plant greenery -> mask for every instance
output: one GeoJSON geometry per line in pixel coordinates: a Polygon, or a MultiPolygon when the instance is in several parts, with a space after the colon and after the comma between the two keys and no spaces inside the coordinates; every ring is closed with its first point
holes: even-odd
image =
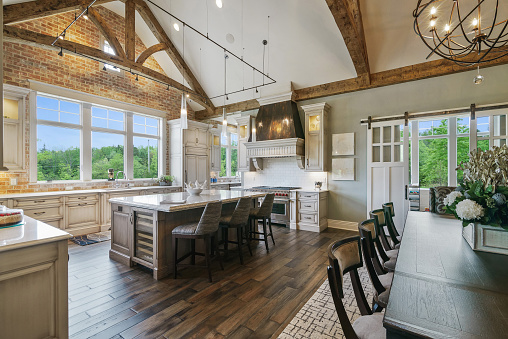
{"type": "Polygon", "coordinates": [[[160,176],[157,180],[158,183],[164,182],[165,183],[172,183],[175,179],[175,177],[171,175],[162,175],[164,176],[160,176]]]}
{"type": "Polygon", "coordinates": [[[462,162],[458,169],[464,172],[464,178],[457,190],[463,194],[457,197],[452,203],[446,206],[447,213],[452,214],[458,219],[462,221],[462,225],[465,227],[472,223],[477,222],[484,225],[499,226],[508,230],[508,205],[507,201],[508,193],[508,145],[500,147],[495,146],[489,150],[485,150],[479,149],[470,153],[469,158],[469,162],[462,162]],[[457,205],[467,199],[471,200],[482,206],[484,213],[480,218],[472,220],[461,219],[457,213],[457,205]]]}

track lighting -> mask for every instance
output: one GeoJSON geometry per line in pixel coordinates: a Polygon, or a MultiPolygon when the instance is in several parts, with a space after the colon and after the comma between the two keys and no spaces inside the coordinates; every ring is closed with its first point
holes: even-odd
{"type": "Polygon", "coordinates": [[[103,69],[105,72],[107,70],[106,65],[107,64],[104,64],[103,69]]]}
{"type": "Polygon", "coordinates": [[[64,40],[65,38],[65,33],[66,35],[65,30],[59,37],[59,39],[64,40]]]}
{"type": "Polygon", "coordinates": [[[168,92],[170,90],[170,86],[168,84],[167,89],[168,92]]]}
{"type": "Polygon", "coordinates": [[[61,51],[57,54],[62,57],[63,55],[63,48],[61,48],[61,51]]]}
{"type": "Polygon", "coordinates": [[[135,80],[138,81],[139,81],[138,75],[136,73],[136,77],[135,80]]]}
{"type": "Polygon", "coordinates": [[[86,11],[86,12],[83,16],[86,20],[90,19],[88,17],[88,7],[86,11]]]}

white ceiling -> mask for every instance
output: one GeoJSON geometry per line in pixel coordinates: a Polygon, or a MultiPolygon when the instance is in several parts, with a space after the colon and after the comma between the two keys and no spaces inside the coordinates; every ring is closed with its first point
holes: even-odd
{"type": "MultiPolygon", "coordinates": [[[[243,55],[246,61],[259,69],[263,68],[263,39],[269,40],[264,69],[278,82],[259,89],[260,94],[252,90],[230,95],[226,104],[288,92],[292,81],[295,88],[307,87],[356,77],[356,72],[339,30],[324,0],[223,0],[223,8],[219,9],[215,4],[215,0],[152,0],[198,30],[239,56],[243,55]],[[235,38],[234,44],[226,41],[226,34],[232,34],[235,38]],[[268,35],[268,16],[270,16],[270,31],[268,35]]],[[[427,61],[428,50],[414,33],[412,13],[417,1],[386,0],[382,1],[360,0],[370,66],[373,73],[427,61]]],[[[221,49],[187,28],[185,32],[185,60],[210,98],[224,94],[224,55],[221,49]]],[[[256,73],[254,79],[252,70],[231,56],[227,62],[227,92],[233,91],[263,83],[262,77],[256,73]]],[[[159,21],[181,53],[183,28],[178,32],[173,29],[174,19],[159,9],[149,4],[159,21]]],[[[165,52],[158,52],[154,56],[168,75],[177,81],[182,82],[181,75],[165,52]]],[[[158,42],[141,18],[136,15],[136,32],[147,47],[158,42]]],[[[118,0],[104,6],[123,16],[124,4],[118,0]]],[[[222,105],[225,100],[221,97],[212,100],[216,106],[222,105]]],[[[5,0],[4,4],[23,2],[19,0],[5,0]]],[[[201,109],[199,105],[191,103],[194,109],[201,109]]]]}

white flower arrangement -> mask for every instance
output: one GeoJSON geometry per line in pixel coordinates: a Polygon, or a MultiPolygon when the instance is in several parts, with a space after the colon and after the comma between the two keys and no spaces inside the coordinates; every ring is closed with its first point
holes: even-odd
{"type": "Polygon", "coordinates": [[[463,196],[461,192],[457,191],[453,191],[446,197],[445,197],[443,201],[446,206],[450,206],[454,203],[456,199],[461,197],[463,196]]]}
{"type": "Polygon", "coordinates": [[[474,201],[469,199],[464,200],[459,202],[456,206],[456,213],[458,217],[462,220],[477,220],[481,219],[484,215],[484,208],[480,205],[474,201]]]}

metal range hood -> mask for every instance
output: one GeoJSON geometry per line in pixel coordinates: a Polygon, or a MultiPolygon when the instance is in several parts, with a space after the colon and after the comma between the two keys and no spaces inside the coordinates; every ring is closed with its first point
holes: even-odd
{"type": "Polygon", "coordinates": [[[247,150],[247,157],[253,160],[255,167],[260,170],[261,158],[296,157],[297,163],[300,168],[304,169],[304,134],[297,106],[293,100],[294,96],[293,92],[285,94],[259,99],[260,107],[256,117],[251,138],[245,145],[247,150]]]}

